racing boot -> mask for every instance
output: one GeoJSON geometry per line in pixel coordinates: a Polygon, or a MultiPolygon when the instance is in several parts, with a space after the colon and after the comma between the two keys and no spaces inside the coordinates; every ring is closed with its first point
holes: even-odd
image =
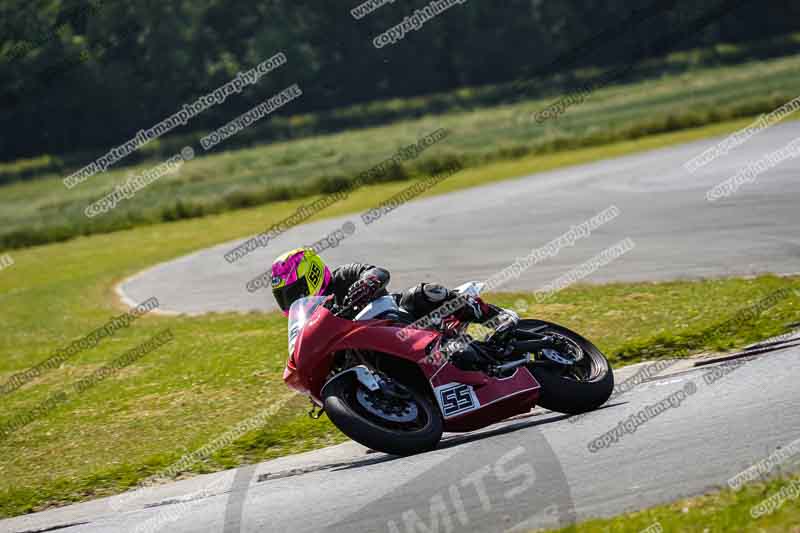
{"type": "Polygon", "coordinates": [[[488,338],[486,342],[491,345],[499,347],[506,347],[520,320],[519,316],[513,311],[494,306],[490,306],[495,313],[493,317],[483,325],[495,330],[488,338]]]}
{"type": "Polygon", "coordinates": [[[475,343],[466,341],[462,338],[453,338],[445,341],[442,345],[441,350],[442,354],[446,357],[459,369],[465,371],[485,371],[493,362],[491,358],[487,357],[475,343]]]}

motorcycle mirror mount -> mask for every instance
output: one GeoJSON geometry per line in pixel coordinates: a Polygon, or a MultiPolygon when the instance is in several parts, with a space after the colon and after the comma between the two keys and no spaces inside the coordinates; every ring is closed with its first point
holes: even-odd
{"type": "Polygon", "coordinates": [[[486,284],[482,282],[473,281],[462,284],[453,290],[459,293],[477,297],[481,292],[486,284]]]}

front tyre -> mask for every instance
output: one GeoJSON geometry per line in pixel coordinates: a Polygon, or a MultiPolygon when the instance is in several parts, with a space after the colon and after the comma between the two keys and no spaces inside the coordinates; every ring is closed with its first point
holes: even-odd
{"type": "MultiPolygon", "coordinates": [[[[594,344],[578,334],[562,326],[541,320],[521,320],[517,329],[560,336],[566,339],[566,344],[579,347],[582,352],[582,359],[573,365],[561,365],[552,361],[533,363],[529,368],[542,387],[540,398],[537,404],[552,411],[568,414],[578,414],[600,408],[610,397],[614,388],[614,380],[612,368],[603,354],[594,344]]],[[[554,359],[559,359],[558,355],[554,355],[554,359]]]]}
{"type": "Polygon", "coordinates": [[[374,450],[401,456],[416,454],[434,449],[440,441],[443,430],[443,421],[440,413],[426,396],[408,387],[409,399],[403,399],[385,396],[381,391],[372,392],[366,389],[351,372],[336,378],[325,386],[323,400],[325,412],[336,427],[353,440],[374,450]]]}

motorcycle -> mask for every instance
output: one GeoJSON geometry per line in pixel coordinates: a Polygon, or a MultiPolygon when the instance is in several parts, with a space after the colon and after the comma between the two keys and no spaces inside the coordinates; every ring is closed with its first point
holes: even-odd
{"type": "MultiPolygon", "coordinates": [[[[492,359],[481,371],[467,371],[457,368],[447,355],[447,342],[455,337],[471,339],[467,334],[468,324],[451,317],[432,327],[420,327],[397,303],[394,297],[386,295],[357,310],[337,308],[331,296],[300,298],[290,307],[288,329],[288,358],[282,379],[288,386],[310,398],[314,406],[309,414],[318,419],[324,411],[336,427],[353,440],[372,449],[395,455],[409,455],[435,449],[444,432],[466,432],[476,430],[529,411],[536,405],[561,413],[576,414],[596,409],[607,401],[614,388],[613,372],[605,356],[589,341],[567,328],[543,320],[521,319],[502,347],[503,358],[492,359]]],[[[460,294],[478,296],[483,284],[471,282],[454,289],[460,294]]]]}

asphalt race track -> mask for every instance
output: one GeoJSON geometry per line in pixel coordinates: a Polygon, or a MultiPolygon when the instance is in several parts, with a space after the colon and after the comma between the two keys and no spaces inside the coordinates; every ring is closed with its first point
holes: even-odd
{"type": "Polygon", "coordinates": [[[58,531],[91,532],[168,531],[172,533],[240,531],[223,525],[233,507],[241,520],[241,532],[283,532],[426,531],[520,531],[599,516],[609,516],[695,494],[726,484],[728,479],[797,438],[800,425],[800,348],[791,348],[737,362],[712,383],[703,378],[714,366],[681,371],[640,384],[602,409],[574,421],[550,411],[507,422],[475,434],[451,436],[435,451],[405,459],[354,451],[356,444],[336,446],[351,458],[332,457],[331,449],[259,465],[252,482],[231,486],[235,474],[230,471],[178,482],[121,513],[113,513],[106,499],[0,522],[0,532],[20,532],[80,522],[88,523],[58,531]],[[683,391],[695,389],[682,402],[647,421],[606,448],[591,452],[589,443],[641,409],[683,391]],[[222,486],[209,494],[181,503],[190,493],[214,484],[214,479],[223,479],[222,486]]]}
{"type": "Polygon", "coordinates": [[[366,226],[357,214],[293,228],[263,247],[230,265],[223,256],[240,241],[224,244],[153,267],[124,282],[120,288],[127,302],[138,302],[157,295],[163,310],[192,313],[275,308],[268,290],[247,292],[245,283],[267,270],[273,258],[286,250],[317,241],[350,221],[355,232],[323,254],[331,266],[354,261],[375,263],[392,271],[394,291],[431,279],[453,286],[469,280],[485,279],[613,204],[619,208],[621,215],[550,259],[544,260],[503,286],[503,290],[537,289],[626,237],[633,239],[635,248],[593,275],[586,281],[654,280],[752,274],[762,272],[791,273],[800,271],[800,159],[788,159],[744,186],[732,196],[710,204],[705,198],[706,191],[770,152],[784,147],[800,135],[800,122],[789,122],[760,132],[744,144],[690,175],[682,165],[720,139],[707,140],[521,178],[411,202],[366,226]]]}

